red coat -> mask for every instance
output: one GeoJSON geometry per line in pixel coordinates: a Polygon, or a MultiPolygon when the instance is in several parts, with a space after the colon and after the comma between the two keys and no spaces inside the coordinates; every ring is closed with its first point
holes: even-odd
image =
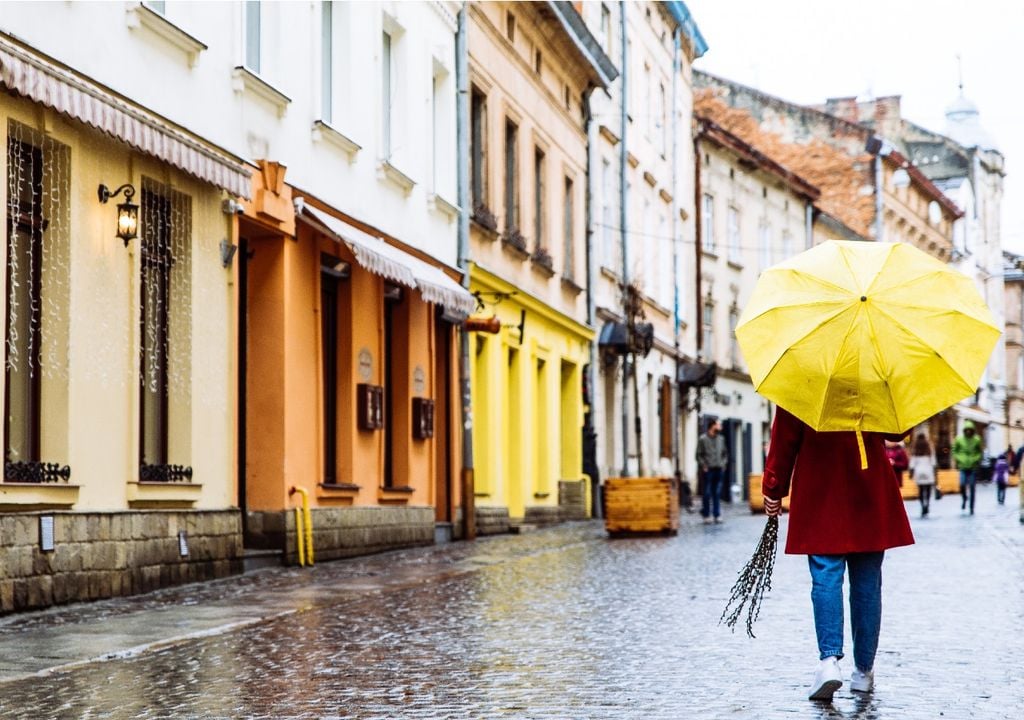
{"type": "Polygon", "coordinates": [[[869,466],[863,471],[855,432],[816,432],[784,409],[778,408],[772,429],[770,445],[762,481],[763,494],[767,497],[780,500],[792,491],[786,552],[790,554],[837,554],[878,551],[914,543],[898,482],[886,454],[884,440],[899,437],[865,432],[863,438],[869,466]]]}

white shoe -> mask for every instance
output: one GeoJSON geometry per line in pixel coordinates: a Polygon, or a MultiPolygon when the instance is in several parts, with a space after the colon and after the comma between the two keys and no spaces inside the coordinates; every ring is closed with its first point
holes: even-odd
{"type": "Polygon", "coordinates": [[[860,669],[856,669],[852,672],[850,685],[852,691],[862,693],[870,693],[873,689],[873,669],[863,673],[860,669]]]}
{"type": "Polygon", "coordinates": [[[833,695],[842,685],[842,674],[838,664],[838,658],[833,656],[822,660],[816,672],[809,699],[820,701],[831,701],[833,695]]]}

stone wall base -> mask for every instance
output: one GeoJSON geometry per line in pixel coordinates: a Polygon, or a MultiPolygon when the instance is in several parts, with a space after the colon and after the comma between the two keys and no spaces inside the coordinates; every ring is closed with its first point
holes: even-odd
{"type": "Polygon", "coordinates": [[[0,612],[7,613],[69,603],[142,593],[178,584],[224,577],[241,571],[242,536],[239,510],[146,510],[111,512],[47,512],[0,513],[0,612]],[[40,516],[53,516],[54,551],[44,552],[40,546],[40,516]],[[179,544],[179,531],[185,531],[188,555],[182,557],[179,544]]]}
{"type": "Polygon", "coordinates": [[[477,534],[481,536],[509,533],[510,521],[508,508],[504,507],[486,506],[476,506],[475,511],[477,534]]]}
{"type": "MultiPolygon", "coordinates": [[[[312,508],[314,562],[365,555],[403,548],[434,544],[434,509],[430,507],[407,507],[368,506],[364,507],[312,508]]],[[[248,512],[246,546],[283,549],[285,563],[291,565],[299,563],[296,542],[296,524],[294,510],[270,512],[248,512]]]]}
{"type": "Polygon", "coordinates": [[[531,525],[549,525],[558,523],[563,520],[561,509],[556,506],[548,506],[529,506],[525,507],[524,522],[531,525]]]}
{"type": "Polygon", "coordinates": [[[558,501],[561,520],[584,520],[587,516],[585,480],[577,481],[558,481],[558,501]]]}

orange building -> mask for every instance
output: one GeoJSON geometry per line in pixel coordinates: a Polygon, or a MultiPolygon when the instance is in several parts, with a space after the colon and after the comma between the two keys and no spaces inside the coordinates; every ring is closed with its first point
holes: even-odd
{"type": "Polygon", "coordinates": [[[457,283],[458,272],[374,228],[284,184],[284,167],[264,162],[254,182],[253,201],[239,221],[239,395],[239,504],[244,510],[246,548],[284,549],[287,561],[296,560],[295,519],[290,509],[300,502],[296,487],[309,493],[316,558],[328,559],[435,541],[435,523],[457,529],[460,514],[456,326],[474,307],[475,300],[457,283]]]}

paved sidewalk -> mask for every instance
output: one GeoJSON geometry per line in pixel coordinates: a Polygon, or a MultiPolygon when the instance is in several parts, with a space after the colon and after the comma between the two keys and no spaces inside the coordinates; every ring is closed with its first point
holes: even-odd
{"type": "Polygon", "coordinates": [[[779,555],[774,583],[753,640],[716,625],[735,575],[752,551],[765,520],[733,508],[722,526],[703,526],[695,515],[685,515],[679,537],[608,541],[599,523],[581,523],[530,533],[324,564],[312,569],[280,569],[142,596],[4,618],[0,625],[0,713],[3,718],[481,718],[591,719],[843,718],[911,720],[1017,718],[1024,706],[1024,681],[1019,674],[1019,638],[1024,636],[1024,527],[1018,523],[1016,490],[998,507],[991,487],[980,487],[976,517],[961,516],[958,497],[943,498],[924,521],[909,502],[918,544],[886,554],[884,608],[876,693],[868,698],[854,697],[845,686],[829,706],[807,702],[805,688],[816,660],[805,558],[779,555]]]}

